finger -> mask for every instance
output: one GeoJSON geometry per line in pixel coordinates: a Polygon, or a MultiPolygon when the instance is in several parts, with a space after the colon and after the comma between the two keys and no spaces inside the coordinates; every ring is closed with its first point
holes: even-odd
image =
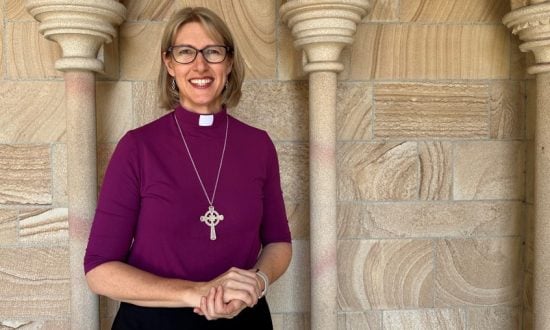
{"type": "MultiPolygon", "coordinates": [[[[259,297],[261,293],[259,282],[255,279],[251,281],[249,278],[245,278],[241,276],[239,279],[234,279],[223,282],[223,286],[225,290],[229,289],[234,291],[241,291],[249,296],[249,298],[244,298],[241,296],[237,298],[246,302],[248,306],[252,306],[256,304],[259,297]]],[[[231,299],[225,299],[225,302],[227,302],[231,299]]]]}
{"type": "Polygon", "coordinates": [[[237,300],[241,301],[245,304],[250,307],[254,306],[257,302],[257,297],[253,295],[250,295],[250,293],[242,290],[236,290],[229,288],[225,288],[224,291],[224,301],[227,303],[231,302],[229,301],[237,300]]]}
{"type": "Polygon", "coordinates": [[[207,320],[211,320],[211,318],[208,312],[207,303],[207,298],[203,296],[202,298],[201,296],[200,307],[201,311],[203,311],[204,315],[205,316],[207,320]]]}
{"type": "Polygon", "coordinates": [[[202,310],[201,308],[197,307],[196,306],[193,310],[193,312],[199,315],[203,316],[205,315],[202,310]]]}
{"type": "Polygon", "coordinates": [[[223,301],[223,295],[224,295],[222,286],[215,288],[217,289],[214,301],[215,310],[218,315],[228,316],[227,315],[227,310],[224,302],[223,301]]]}
{"type": "Polygon", "coordinates": [[[207,297],[206,302],[207,307],[209,316],[213,319],[217,317],[215,310],[215,298],[216,290],[215,288],[211,288],[207,297]]]}
{"type": "Polygon", "coordinates": [[[252,279],[256,278],[255,277],[255,269],[251,270],[247,270],[238,268],[237,267],[233,267],[228,271],[232,272],[237,273],[241,275],[246,276],[252,279]]]}
{"type": "Polygon", "coordinates": [[[244,270],[238,268],[232,267],[229,271],[222,275],[224,280],[233,280],[241,282],[250,284],[251,285],[255,285],[256,279],[256,275],[255,271],[244,270]]]}
{"type": "Polygon", "coordinates": [[[231,317],[229,318],[232,318],[236,316],[243,310],[248,306],[242,302],[242,301],[237,300],[233,300],[235,301],[232,301],[227,305],[232,312],[231,313],[231,317]]]}

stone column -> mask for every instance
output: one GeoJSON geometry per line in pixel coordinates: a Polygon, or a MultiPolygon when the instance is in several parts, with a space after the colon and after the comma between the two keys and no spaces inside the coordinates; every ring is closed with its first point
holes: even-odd
{"type": "Polygon", "coordinates": [[[343,70],[344,66],[338,61],[343,47],[352,44],[356,26],[367,13],[369,6],[369,0],[292,0],[285,3],[280,10],[282,18],[289,26],[295,39],[294,46],[303,49],[305,53],[304,71],[309,74],[309,107],[310,129],[309,141],[310,147],[310,215],[311,283],[311,329],[337,329],[337,290],[338,286],[337,269],[337,231],[336,214],[337,200],[336,191],[337,187],[336,164],[336,101],[337,73],[343,70]]]}
{"type": "Polygon", "coordinates": [[[67,125],[69,237],[71,289],[71,330],[100,329],[98,298],[88,289],[83,272],[83,258],[97,198],[96,133],[95,92],[95,72],[103,72],[103,63],[97,58],[100,47],[107,42],[111,42],[116,33],[115,27],[124,21],[126,8],[115,0],[26,0],[25,5],[30,14],[40,23],[39,30],[46,38],[55,41],[62,47],[63,56],[55,62],[56,69],[64,72],[67,125]]]}
{"type": "Polygon", "coordinates": [[[503,18],[504,24],[511,28],[513,34],[517,34],[523,42],[520,46],[520,50],[525,52],[533,51],[537,65],[530,66],[527,71],[532,74],[536,74],[537,86],[537,101],[535,131],[534,212],[534,258],[533,299],[533,321],[534,329],[550,329],[550,192],[550,2],[531,1],[531,5],[514,10],[503,18]]]}

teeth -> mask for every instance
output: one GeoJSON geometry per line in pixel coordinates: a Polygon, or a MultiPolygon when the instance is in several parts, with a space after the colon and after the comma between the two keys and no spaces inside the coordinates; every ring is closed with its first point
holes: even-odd
{"type": "Polygon", "coordinates": [[[205,79],[191,79],[190,82],[197,85],[203,86],[208,84],[212,82],[212,79],[207,78],[205,79]]]}

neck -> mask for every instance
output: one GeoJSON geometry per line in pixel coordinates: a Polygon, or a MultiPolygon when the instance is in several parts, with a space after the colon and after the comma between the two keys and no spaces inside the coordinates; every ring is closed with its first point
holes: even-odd
{"type": "Polygon", "coordinates": [[[224,108],[221,104],[219,105],[200,107],[194,107],[186,106],[185,104],[181,103],[182,108],[190,112],[197,113],[195,114],[207,115],[219,113],[224,108]]]}

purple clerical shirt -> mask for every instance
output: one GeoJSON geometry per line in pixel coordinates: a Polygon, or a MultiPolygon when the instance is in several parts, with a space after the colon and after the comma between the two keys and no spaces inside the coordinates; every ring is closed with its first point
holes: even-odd
{"type": "Polygon", "coordinates": [[[122,261],[141,269],[164,277],[179,278],[194,281],[208,281],[234,266],[245,269],[253,267],[263,246],[275,242],[290,242],[290,235],[280,183],[278,162],[275,147],[266,132],[247,125],[228,115],[225,109],[214,115],[212,126],[199,126],[199,115],[179,107],[172,112],[147,125],[128,132],[120,141],[112,157],[105,175],[84,261],[85,273],[107,261],[122,261]],[[224,218],[215,228],[217,240],[210,240],[210,227],[199,219],[207,212],[209,205],[175,122],[174,113],[180,125],[208,195],[212,199],[228,122],[227,144],[213,206],[224,218]]]}

